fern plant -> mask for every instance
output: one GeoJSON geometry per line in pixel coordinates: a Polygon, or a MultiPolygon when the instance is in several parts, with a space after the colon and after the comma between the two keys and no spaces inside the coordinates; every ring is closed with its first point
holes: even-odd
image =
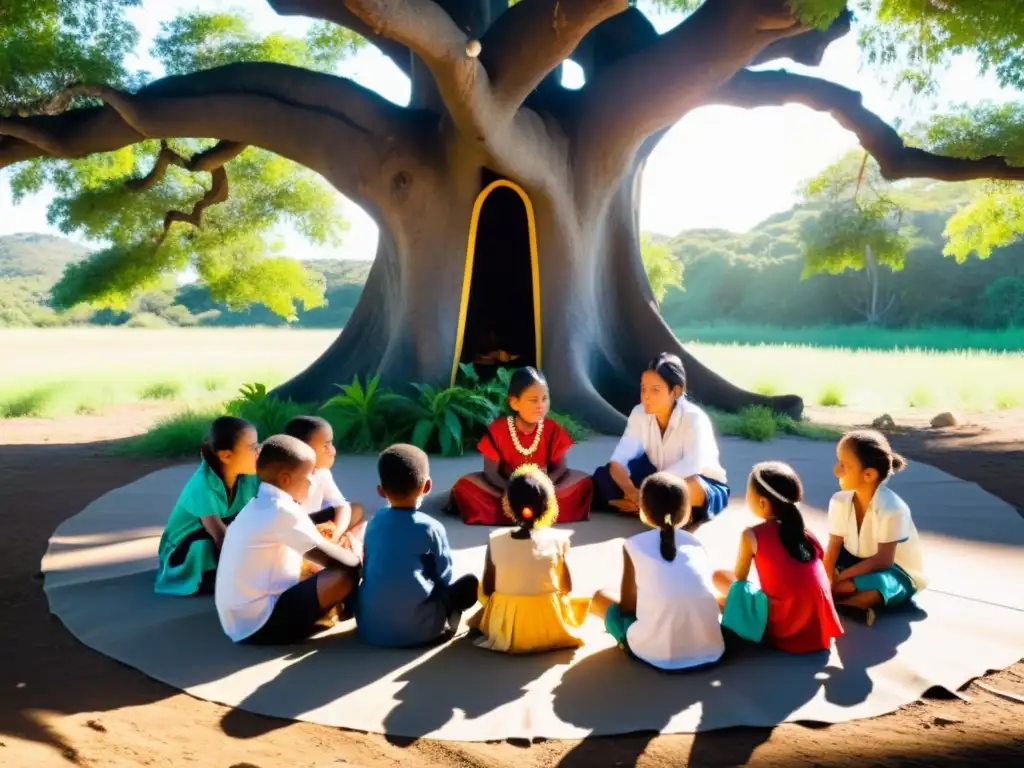
{"type": "Polygon", "coordinates": [[[473,442],[498,415],[498,407],[484,395],[462,386],[443,388],[414,384],[420,395],[417,401],[412,401],[414,418],[410,442],[426,451],[437,444],[443,456],[462,455],[467,444],[473,442]]]}
{"type": "Polygon", "coordinates": [[[509,384],[514,371],[504,368],[500,368],[496,370],[495,376],[486,382],[481,379],[473,364],[462,363],[460,367],[460,373],[459,382],[461,386],[483,396],[499,409],[503,411],[507,408],[507,397],[509,384]]]}
{"type": "Polygon", "coordinates": [[[282,432],[289,421],[296,416],[315,411],[315,406],[277,398],[267,392],[266,386],[261,383],[244,384],[236,397],[226,405],[227,414],[248,420],[255,427],[261,439],[282,432]]]}
{"type": "Polygon", "coordinates": [[[336,445],[345,452],[371,452],[400,438],[415,414],[412,401],[385,388],[379,387],[379,375],[369,379],[364,387],[357,375],[349,385],[336,385],[342,392],[326,402],[321,408],[322,415],[332,424],[336,445]]]}

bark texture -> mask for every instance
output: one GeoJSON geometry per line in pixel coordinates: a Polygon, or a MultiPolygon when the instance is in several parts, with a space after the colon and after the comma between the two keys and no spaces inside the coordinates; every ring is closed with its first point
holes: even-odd
{"type": "MultiPolygon", "coordinates": [[[[406,110],[345,79],[274,64],[238,64],[158,81],[133,94],[85,83],[56,98],[47,114],[0,120],[0,167],[37,157],[74,158],[120,148],[148,138],[210,137],[222,140],[207,156],[187,160],[162,153],[151,175],[134,182],[138,189],[157,182],[169,163],[184,164],[217,175],[216,196],[226,195],[231,158],[246,144],[266,148],[318,171],[375,219],[381,232],[377,257],[360,301],[338,340],[309,368],[279,388],[278,394],[309,402],[326,399],[338,384],[379,374],[386,385],[447,382],[455,358],[471,211],[487,178],[503,177],[525,189],[533,206],[538,244],[543,364],[556,404],[604,431],[618,431],[638,397],[638,377],[647,361],[663,350],[680,354],[686,365],[691,397],[727,411],[758,403],[795,416],[803,410],[799,397],[762,397],[734,387],[689,355],[659,315],[639,254],[640,177],[646,160],[665,131],[694,108],[714,102],[748,107],[797,103],[828,112],[859,137],[888,177],[1023,179],[1024,170],[995,157],[975,161],[940,157],[904,145],[898,133],[864,108],[857,93],[812,77],[745,68],[780,58],[816,65],[829,44],[850,30],[850,13],[844,12],[828,30],[807,30],[791,17],[787,0],[709,0],[673,30],[658,36],[643,14],[624,0],[523,0],[509,9],[507,0],[267,0],[281,14],[307,16],[351,27],[410,75],[414,92],[406,110]],[[560,86],[560,66],[570,56],[583,68],[588,83],[578,92],[560,86]],[[65,111],[71,96],[92,97],[94,106],[65,111]]],[[[531,296],[496,295],[487,299],[518,307],[531,296]]],[[[484,268],[489,256],[485,243],[475,260],[484,268]]],[[[198,223],[202,208],[180,218],[198,223]]]]}

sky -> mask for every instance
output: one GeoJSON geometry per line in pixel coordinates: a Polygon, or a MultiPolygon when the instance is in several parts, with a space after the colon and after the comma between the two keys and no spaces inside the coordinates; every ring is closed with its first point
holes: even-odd
{"type": "MultiPolygon", "coordinates": [[[[705,107],[690,113],[667,134],[648,162],[642,183],[641,227],[646,231],[672,235],[687,229],[715,227],[744,232],[772,214],[789,208],[795,202],[799,185],[857,144],[856,137],[840,127],[831,117],[797,105],[750,110],[728,107],[705,107]]],[[[972,59],[957,60],[943,76],[939,100],[909,99],[880,84],[877,74],[862,66],[855,31],[829,48],[820,67],[809,69],[784,60],[769,66],[813,74],[862,92],[865,106],[890,121],[898,118],[910,124],[955,103],[1011,99],[1015,94],[1001,90],[992,77],[980,77],[972,59]]],[[[277,17],[262,0],[147,0],[131,13],[144,38],[136,57],[138,66],[154,72],[160,69],[147,52],[162,23],[186,9],[245,9],[259,28],[303,34],[307,21],[277,17]]],[[[370,46],[342,64],[340,72],[399,104],[406,104],[410,93],[407,78],[386,58],[370,46]]],[[[284,234],[295,241],[291,252],[327,258],[373,258],[378,234],[374,222],[355,205],[342,198],[344,213],[351,226],[340,249],[313,251],[297,236],[284,234]]],[[[0,175],[0,235],[22,232],[60,233],[46,222],[48,196],[45,190],[14,207],[7,186],[0,175]]],[[[675,26],[681,17],[675,14],[649,14],[660,32],[675,26]]],[[[576,88],[582,84],[582,72],[570,62],[566,68],[565,85],[576,88]]]]}

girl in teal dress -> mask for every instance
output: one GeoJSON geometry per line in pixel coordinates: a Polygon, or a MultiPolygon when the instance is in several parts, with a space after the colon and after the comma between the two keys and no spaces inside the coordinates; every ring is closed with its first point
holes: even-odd
{"type": "Polygon", "coordinates": [[[155,589],[157,593],[181,596],[213,593],[219,551],[228,524],[257,493],[259,482],[256,472],[256,461],[259,450],[257,431],[248,421],[234,417],[220,417],[213,421],[201,448],[201,463],[186,485],[171,513],[160,541],[155,589]]]}

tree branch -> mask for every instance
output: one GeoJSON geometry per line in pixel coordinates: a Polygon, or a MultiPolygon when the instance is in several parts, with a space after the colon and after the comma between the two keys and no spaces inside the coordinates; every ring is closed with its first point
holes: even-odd
{"type": "Polygon", "coordinates": [[[341,0],[267,0],[269,6],[281,16],[304,16],[334,23],[349,29],[366,39],[399,67],[402,72],[408,76],[411,72],[411,54],[407,47],[393,40],[375,33],[369,25],[346,8],[341,0]]]}
{"type": "Polygon", "coordinates": [[[491,78],[496,98],[504,105],[517,108],[547,75],[567,59],[584,37],[602,22],[627,9],[628,0],[527,0],[509,8],[483,36],[481,59],[491,78]]]}
{"type": "MultiPolygon", "coordinates": [[[[103,87],[78,87],[51,102],[54,109],[66,105],[74,95],[102,98],[109,106],[74,110],[50,116],[37,116],[0,122],[0,167],[39,157],[76,158],[119,149],[149,138],[215,138],[262,147],[325,174],[347,195],[361,201],[380,179],[380,159],[394,139],[407,136],[416,116],[348,80],[275,63],[235,64],[198,73],[162,79],[131,95],[103,87]]],[[[220,153],[233,151],[220,144],[217,153],[198,160],[209,163],[220,153]]]]}
{"type": "Polygon", "coordinates": [[[749,65],[754,66],[781,59],[788,59],[806,66],[817,66],[821,64],[824,54],[829,46],[849,33],[851,29],[853,14],[848,9],[843,11],[826,30],[812,29],[803,33],[783,38],[772,43],[753,58],[749,65]]]}
{"type": "Polygon", "coordinates": [[[742,70],[705,102],[748,108],[789,104],[800,104],[815,110],[829,113],[840,125],[856,135],[864,149],[874,157],[884,178],[891,180],[910,178],[930,178],[945,181],[963,181],[986,178],[1005,180],[1024,180],[1024,166],[1010,165],[1004,157],[993,156],[971,159],[942,156],[917,148],[907,146],[896,130],[882,119],[864,107],[860,93],[822,79],[780,71],[756,71],[742,70]]]}
{"type": "Polygon", "coordinates": [[[190,213],[186,213],[174,210],[167,213],[165,217],[163,231],[157,244],[161,244],[166,237],[174,223],[187,223],[198,229],[202,227],[202,216],[205,209],[212,206],[226,201],[229,196],[229,184],[226,170],[222,165],[212,170],[212,182],[210,190],[197,202],[190,213]]]}
{"type": "Polygon", "coordinates": [[[597,26],[581,40],[571,57],[584,71],[585,77],[588,81],[594,78],[602,70],[628,56],[638,52],[658,39],[659,35],[649,18],[633,5],[622,13],[616,14],[597,26]]]}
{"type": "Polygon", "coordinates": [[[676,123],[688,112],[705,101],[708,93],[718,88],[772,42],[807,31],[792,18],[787,0],[707,0],[701,7],[672,30],[660,36],[642,50],[626,57],[602,71],[584,87],[582,104],[577,119],[578,151],[586,157],[584,164],[602,177],[618,178],[627,168],[636,150],[647,137],[676,123]]]}
{"type": "Polygon", "coordinates": [[[486,141],[495,128],[501,129],[500,121],[494,120],[495,109],[487,72],[476,57],[479,49],[471,46],[469,38],[434,0],[343,0],[348,9],[370,27],[377,34],[395,41],[407,47],[421,59],[433,76],[445,105],[457,128],[465,134],[486,141]]]}
{"type": "Polygon", "coordinates": [[[149,190],[163,178],[169,166],[174,165],[193,172],[211,172],[233,159],[246,149],[246,145],[223,140],[213,147],[198,154],[187,160],[169,147],[166,141],[162,141],[160,150],[152,171],[144,177],[126,182],[126,186],[133,191],[149,190]]]}

